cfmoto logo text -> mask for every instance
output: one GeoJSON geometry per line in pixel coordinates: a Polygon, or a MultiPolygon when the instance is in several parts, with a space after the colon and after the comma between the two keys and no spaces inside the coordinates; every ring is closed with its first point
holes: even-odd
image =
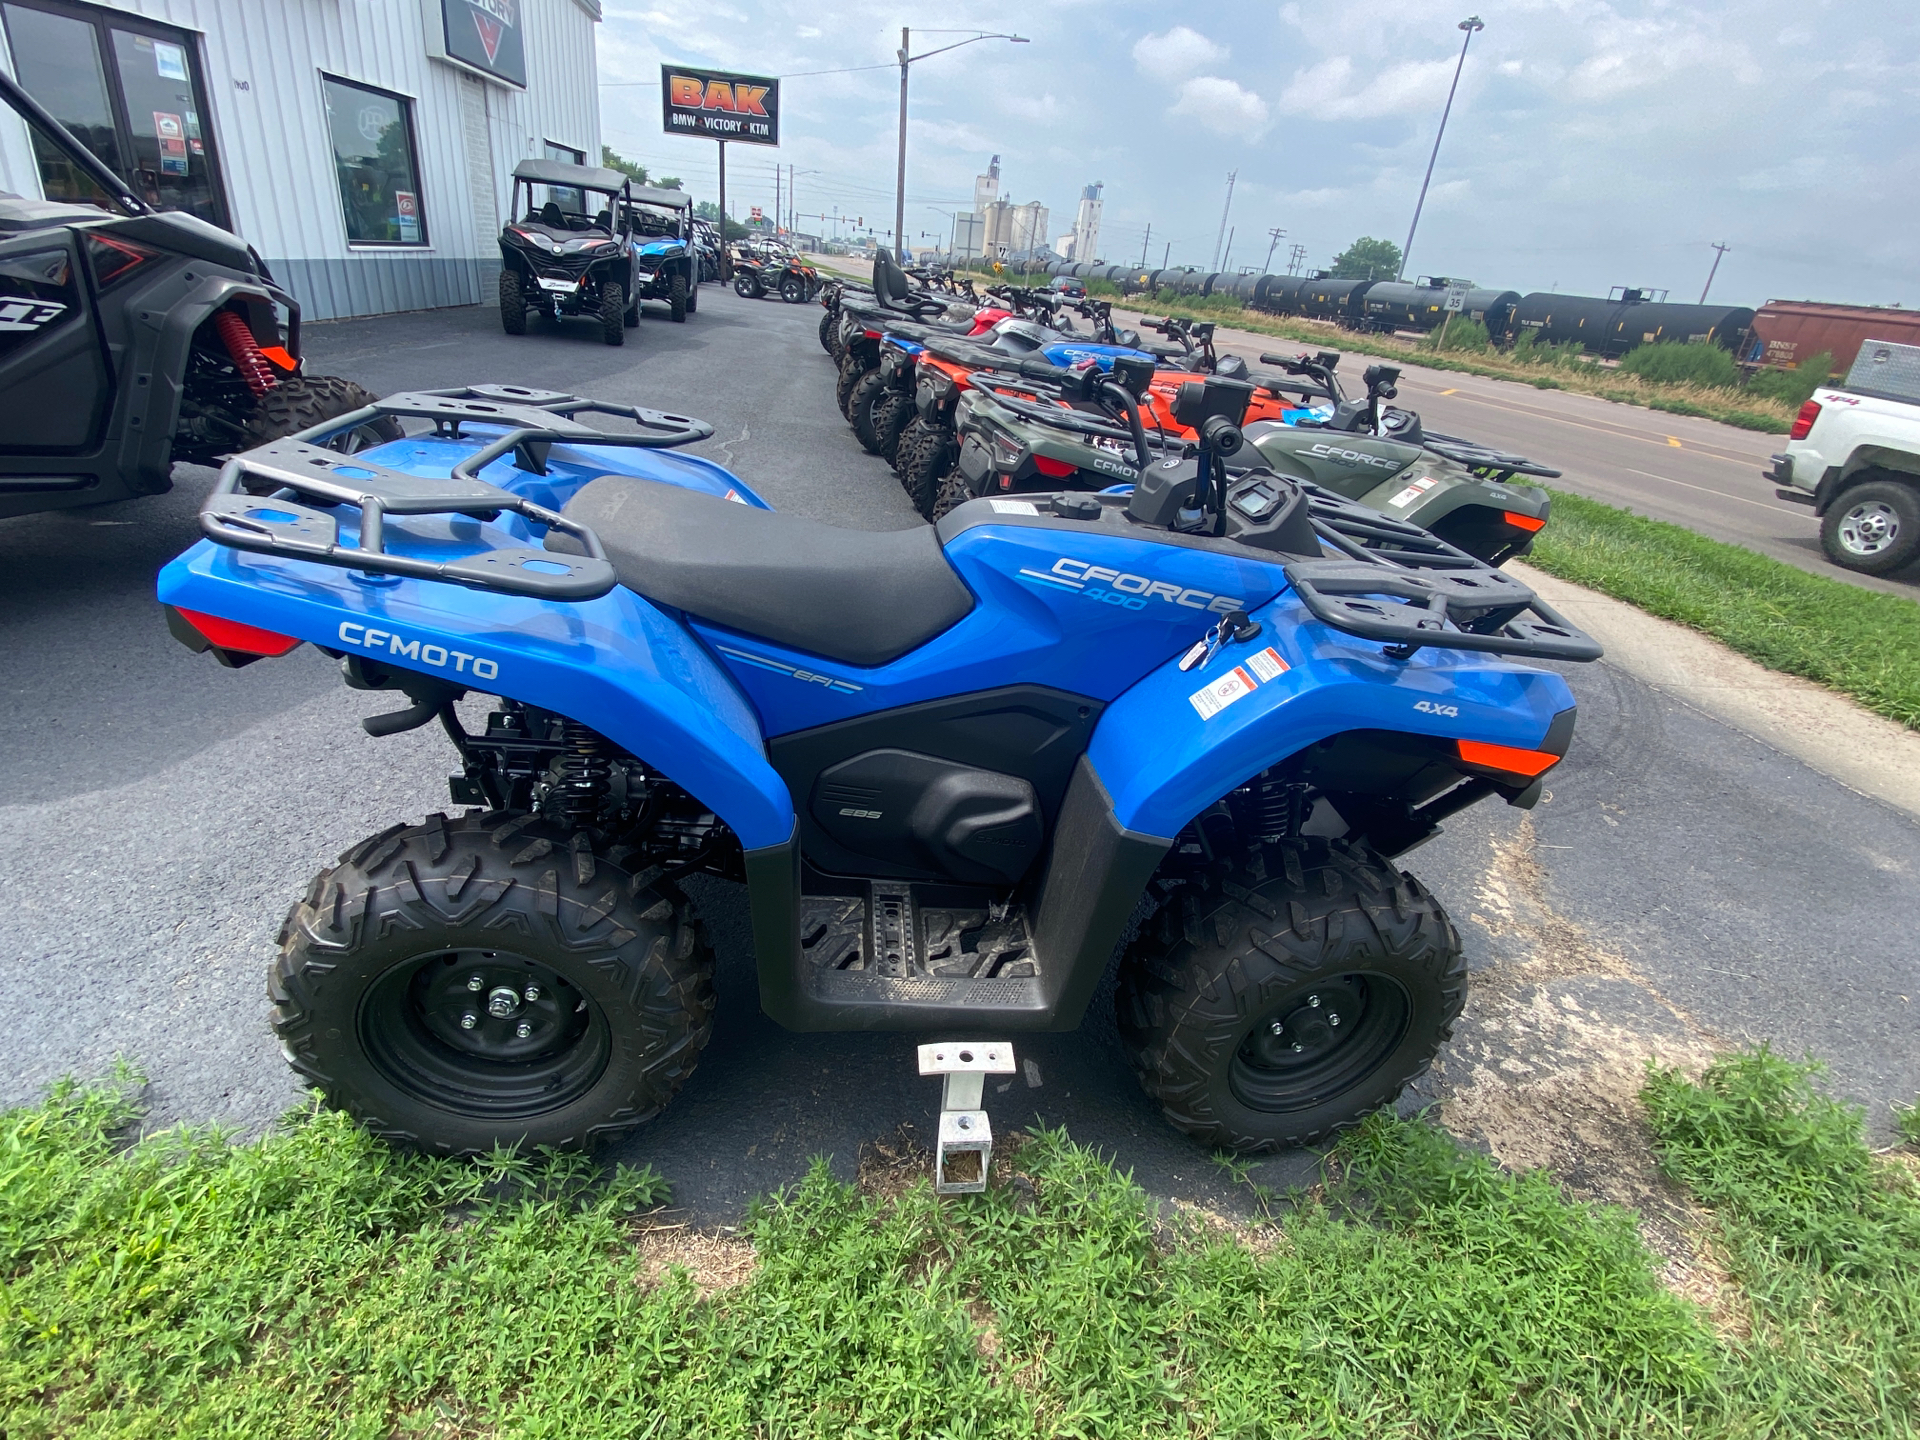
{"type": "Polygon", "coordinates": [[[1311,454],[1345,465],[1362,465],[1393,470],[1400,468],[1400,462],[1322,443],[1317,443],[1310,447],[1311,454]]]}
{"type": "Polygon", "coordinates": [[[340,642],[360,649],[381,651],[428,666],[445,669],[451,668],[455,674],[470,674],[476,679],[491,680],[498,677],[499,667],[495,661],[416,639],[407,641],[397,634],[354,622],[342,622],[337,630],[340,642]]]}
{"type": "Polygon", "coordinates": [[[1241,599],[1114,570],[1064,556],[1055,562],[1049,573],[1022,568],[1021,576],[1078,592],[1107,603],[1139,611],[1155,600],[1187,608],[1222,613],[1244,608],[1241,599]]]}

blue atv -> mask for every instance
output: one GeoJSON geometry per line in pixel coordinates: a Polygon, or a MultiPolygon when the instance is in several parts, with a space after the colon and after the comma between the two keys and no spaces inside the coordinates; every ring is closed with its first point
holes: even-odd
{"type": "Polygon", "coordinates": [[[1116,954],[1119,1033],[1143,1084],[1174,1124],[1207,1145],[1251,1152],[1315,1141],[1390,1101],[1431,1062],[1461,1010],[1467,978],[1460,940],[1435,897],[1393,863],[1462,808],[1491,797],[1530,807],[1572,739],[1575,703],[1561,676],[1516,660],[1594,660],[1600,649],[1521,585],[1418,530],[1265,471],[1226,471],[1246,387],[1196,384],[1187,405],[1202,440],[1190,457],[1158,461],[1128,496],[1074,493],[971,500],[930,528],[855,533],[774,511],[724,468],[671,450],[712,434],[701,420],[508,385],[399,395],[231,459],[200,515],[205,538],[163,570],[158,593],[177,638],[231,666],[312,644],[339,660],[347,684],[396,702],[362,723],[375,736],[439,724],[458,757],[448,813],[395,825],[347,849],[291,907],[271,972],[272,1021],[294,1070],[381,1136],[436,1152],[477,1155],[501,1144],[584,1146],[623,1135],[659,1112],[689,1078],[711,1030],[714,956],[682,879],[704,871],[744,886],[764,1011],[790,1029],[1006,1034],[1076,1028],[1116,954]],[[415,433],[353,454],[340,438],[383,418],[415,433]]]}

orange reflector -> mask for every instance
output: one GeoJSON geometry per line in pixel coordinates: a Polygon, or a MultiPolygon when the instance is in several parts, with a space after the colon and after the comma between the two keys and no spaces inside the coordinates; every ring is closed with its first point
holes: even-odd
{"type": "Polygon", "coordinates": [[[176,607],[182,618],[217,648],[270,657],[282,656],[302,642],[297,639],[235,621],[176,607]]]}
{"type": "Polygon", "coordinates": [[[1503,517],[1509,525],[1527,532],[1536,532],[1542,529],[1547,521],[1543,518],[1532,517],[1513,512],[1503,512],[1503,517]]]}
{"type": "Polygon", "coordinates": [[[1561,757],[1547,752],[1510,747],[1468,740],[1459,740],[1457,744],[1460,758],[1464,762],[1486,768],[1528,777],[1538,776],[1557,763],[1561,757]]]}
{"type": "Polygon", "coordinates": [[[298,369],[298,362],[281,346],[260,346],[260,353],[281,370],[291,373],[298,369]]]}

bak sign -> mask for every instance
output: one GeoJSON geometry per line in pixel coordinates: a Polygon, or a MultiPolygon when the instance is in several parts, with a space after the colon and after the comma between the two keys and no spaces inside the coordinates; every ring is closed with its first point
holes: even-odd
{"type": "Polygon", "coordinates": [[[666,133],[766,145],[779,144],[779,84],[778,79],[662,65],[663,127],[666,133]]]}

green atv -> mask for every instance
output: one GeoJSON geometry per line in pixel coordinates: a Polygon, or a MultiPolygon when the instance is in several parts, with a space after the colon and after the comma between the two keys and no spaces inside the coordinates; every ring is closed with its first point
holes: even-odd
{"type": "MultiPolygon", "coordinates": [[[[1231,463],[1266,467],[1424,529],[1491,566],[1527,552],[1549,514],[1550,498],[1542,488],[1512,481],[1515,475],[1556,478],[1558,471],[1454,437],[1424,432],[1418,414],[1381,404],[1394,396],[1399,371],[1387,365],[1368,368],[1366,401],[1344,400],[1333,372],[1338,355],[1261,357],[1284,373],[1253,375],[1247,387],[1301,396],[1303,409],[1287,412],[1287,421],[1254,421],[1244,425],[1246,448],[1231,463]]],[[[1152,460],[1182,452],[1185,434],[1145,429],[1147,389],[1155,378],[1152,365],[1117,357],[1110,372],[1061,370],[1034,356],[1014,362],[999,356],[1002,368],[977,371],[955,407],[954,427],[960,443],[957,465],[940,485],[929,518],[936,519],[972,497],[1131,485],[1152,460]]]]}
{"type": "Polygon", "coordinates": [[[1425,431],[1417,414],[1380,403],[1395,396],[1399,369],[1379,364],[1366,370],[1367,400],[1342,400],[1332,369],[1337,357],[1323,353],[1316,357],[1263,354],[1260,360],[1314,381],[1334,403],[1330,415],[1286,423],[1256,421],[1245,426],[1245,438],[1266,465],[1284,477],[1309,481],[1396,519],[1414,524],[1492,566],[1527,553],[1549,515],[1550,496],[1540,487],[1515,482],[1515,477],[1559,478],[1557,470],[1456,437],[1425,431]]]}

